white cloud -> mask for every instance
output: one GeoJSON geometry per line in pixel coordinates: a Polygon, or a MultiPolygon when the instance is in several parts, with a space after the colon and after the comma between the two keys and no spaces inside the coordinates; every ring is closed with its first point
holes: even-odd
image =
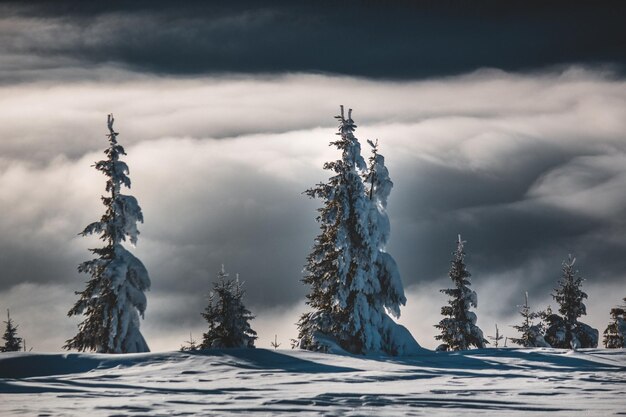
{"type": "Polygon", "coordinates": [[[626,206],[626,177],[626,154],[622,153],[577,157],[567,163],[557,167],[546,173],[533,184],[528,193],[529,197],[539,199],[544,203],[556,206],[563,210],[574,210],[598,218],[616,218],[620,216],[626,206]]]}
{"type": "MultiPolygon", "coordinates": [[[[96,240],[77,238],[76,233],[101,215],[100,196],[105,180],[89,166],[103,155],[106,113],[114,112],[120,141],[127,149],[133,189],[146,217],[135,253],[147,266],[154,280],[144,327],[155,349],[176,348],[191,332],[200,337],[203,295],[221,262],[246,280],[251,304],[256,306],[262,346],[276,333],[285,343],[293,334],[299,303],[306,290],[299,280],[304,259],[318,230],[314,221],[316,204],[300,193],[328,175],[321,170],[322,163],[338,156],[326,143],[333,139],[339,103],[353,107],[359,138],[379,138],[395,185],[389,207],[392,224],[391,250],[399,264],[411,297],[402,319],[424,346],[429,346],[443,299],[436,299],[448,266],[449,244],[456,234],[470,229],[480,305],[479,324],[488,335],[496,321],[503,326],[510,321],[498,284],[505,283],[506,294],[522,294],[526,282],[543,291],[554,284],[542,281],[572,248],[587,255],[586,267],[608,271],[597,285],[612,288],[619,279],[619,257],[594,261],[595,251],[624,247],[623,223],[618,218],[626,207],[622,190],[625,185],[626,90],[622,81],[603,74],[574,68],[564,72],[531,75],[484,72],[446,79],[412,82],[388,82],[316,75],[289,75],[270,77],[213,77],[190,79],[147,77],[114,69],[118,82],[36,82],[0,86],[0,243],[1,247],[0,308],[31,291],[58,293],[59,314],[43,317],[32,307],[22,317],[24,331],[39,319],[56,332],[42,346],[59,346],[68,321],[63,318],[85,278],[74,271],[96,240]],[[535,233],[547,224],[557,224],[546,237],[535,233]],[[576,228],[570,229],[569,216],[578,216],[576,228]],[[523,236],[510,236],[512,227],[523,236]],[[172,324],[181,326],[171,334],[172,324]]],[[[593,297],[590,290],[590,310],[599,315],[607,303],[618,302],[593,297]]]]}

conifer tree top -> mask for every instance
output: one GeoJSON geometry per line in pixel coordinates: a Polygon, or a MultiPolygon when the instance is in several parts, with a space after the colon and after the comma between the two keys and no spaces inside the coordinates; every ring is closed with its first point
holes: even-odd
{"type": "Polygon", "coordinates": [[[465,279],[471,277],[471,275],[467,269],[464,262],[465,256],[464,248],[466,241],[463,241],[460,234],[459,234],[457,238],[457,244],[456,249],[453,253],[453,258],[451,262],[452,266],[450,270],[449,275],[458,288],[464,286],[471,285],[469,280],[465,279]]]}
{"type": "Polygon", "coordinates": [[[134,245],[137,243],[139,232],[137,228],[137,222],[143,222],[143,214],[135,197],[121,194],[121,186],[131,188],[131,182],[128,176],[129,169],[126,163],[120,160],[121,156],[126,155],[124,148],[116,142],[118,134],[113,127],[114,119],[112,114],[108,114],[107,121],[109,146],[104,152],[108,159],[98,161],[94,165],[95,169],[102,172],[107,178],[105,190],[110,193],[110,196],[102,196],[102,202],[108,209],[99,221],[90,224],[83,230],[82,235],[101,234],[100,238],[111,246],[119,244],[127,239],[134,245]]]}

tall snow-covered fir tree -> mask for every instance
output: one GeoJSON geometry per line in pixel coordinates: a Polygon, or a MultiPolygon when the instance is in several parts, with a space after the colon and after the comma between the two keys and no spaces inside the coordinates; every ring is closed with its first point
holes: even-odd
{"type": "Polygon", "coordinates": [[[6,324],[5,331],[2,338],[4,341],[4,345],[0,347],[0,352],[13,352],[22,350],[22,338],[17,336],[17,330],[18,326],[14,324],[12,319],[11,319],[9,310],[7,310],[7,321],[3,322],[6,324]]]}
{"type": "Polygon", "coordinates": [[[384,157],[378,150],[378,141],[367,140],[372,149],[367,172],[364,178],[366,193],[370,201],[369,214],[370,240],[375,252],[373,262],[373,272],[380,282],[381,292],[377,298],[375,308],[380,311],[383,322],[381,334],[382,338],[382,345],[381,350],[392,355],[414,354],[420,346],[406,329],[393,321],[384,311],[399,319],[401,306],[407,304],[399,269],[394,259],[386,250],[391,231],[387,208],[388,198],[394,185],[389,176],[384,157]]]}
{"type": "MultiPolygon", "coordinates": [[[[319,337],[332,337],[343,348],[351,352],[360,353],[368,350],[366,345],[380,347],[381,339],[378,333],[366,341],[360,315],[370,309],[365,291],[352,291],[356,288],[365,290],[364,285],[371,286],[371,271],[364,269],[372,266],[366,260],[372,257],[373,248],[369,241],[369,229],[368,224],[369,204],[360,174],[368,169],[361,155],[361,147],[354,135],[355,126],[350,109],[346,119],[342,105],[339,120],[339,139],[330,143],[342,152],[342,159],[324,163],[324,168],[335,173],[326,184],[321,184],[305,192],[309,197],[324,199],[324,206],[319,209],[318,221],[322,230],[316,239],[313,250],[307,259],[306,274],[303,281],[311,286],[311,292],[307,295],[308,303],[315,311],[303,315],[298,323],[300,347],[313,350],[324,349],[319,343],[319,337]],[[361,308],[352,314],[356,302],[361,308]]],[[[380,291],[380,288],[366,288],[370,293],[380,291]]]]}
{"type": "Polygon", "coordinates": [[[444,317],[435,327],[440,330],[441,334],[435,336],[435,339],[443,341],[446,350],[466,350],[473,346],[483,349],[488,342],[484,338],[482,330],[476,325],[477,319],[476,314],[470,311],[471,307],[477,308],[477,293],[469,288],[471,284],[469,279],[471,275],[466,268],[464,261],[465,254],[464,249],[464,242],[459,234],[456,249],[453,253],[452,265],[449,274],[455,288],[439,290],[449,296],[448,305],[441,307],[441,313],[444,317]]]}
{"type": "Polygon", "coordinates": [[[390,236],[390,222],[386,211],[388,198],[393,186],[388,170],[385,164],[385,157],[378,152],[378,142],[367,141],[372,148],[372,154],[369,160],[369,168],[365,178],[366,192],[370,201],[369,215],[370,239],[375,251],[374,264],[374,272],[380,281],[382,296],[379,300],[389,312],[396,317],[400,317],[400,307],[406,304],[406,299],[398,267],[394,259],[385,249],[390,236]]]}
{"type": "Polygon", "coordinates": [[[523,305],[519,305],[520,310],[519,312],[523,319],[521,325],[513,325],[512,327],[516,329],[521,335],[519,338],[510,338],[511,341],[516,344],[525,347],[550,347],[545,341],[543,337],[543,331],[544,331],[542,323],[535,324],[533,320],[540,318],[540,314],[531,311],[528,302],[528,292],[525,292],[525,300],[523,305]]]}
{"type": "Polygon", "coordinates": [[[624,306],[615,307],[610,310],[611,321],[603,333],[603,343],[606,348],[626,348],[626,298],[624,298],[624,306]]]}
{"type": "Polygon", "coordinates": [[[562,263],[562,276],[558,283],[559,287],[554,290],[553,297],[558,304],[560,316],[553,314],[547,317],[548,326],[546,330],[545,339],[553,348],[584,348],[597,347],[599,335],[599,331],[586,324],[578,321],[579,316],[586,315],[586,307],[582,300],[587,299],[587,294],[581,290],[583,279],[574,268],[576,259],[570,255],[568,260],[562,263]]]}
{"type": "Polygon", "coordinates": [[[342,105],[341,114],[336,117],[339,121],[339,139],[330,143],[343,153],[340,160],[324,163],[324,169],[334,172],[328,181],[306,191],[307,196],[324,200],[317,219],[321,230],[308,257],[303,282],[311,287],[306,301],[313,311],[303,314],[298,323],[299,335],[293,346],[305,349],[325,351],[335,346],[352,353],[362,354],[384,352],[395,355],[420,348],[418,344],[403,327],[396,324],[388,317],[385,308],[395,315],[399,315],[400,305],[406,301],[397,267],[392,257],[383,250],[389,235],[389,222],[385,213],[386,201],[392,186],[382,156],[375,154],[371,162],[369,170],[361,154],[360,144],[354,133],[356,127],[349,111],[346,119],[342,105]],[[369,183],[369,191],[365,186],[363,178],[369,183]]]}
{"type": "Polygon", "coordinates": [[[256,333],[251,327],[249,321],[255,318],[250,311],[246,309],[243,303],[245,292],[238,278],[234,280],[230,279],[223,266],[218,273],[217,280],[213,285],[213,289],[209,294],[209,302],[202,316],[207,321],[209,328],[207,332],[203,334],[203,340],[200,346],[202,349],[219,348],[254,348],[254,342],[257,338],[256,333]]]}
{"type": "Polygon", "coordinates": [[[106,190],[109,194],[101,198],[106,210],[101,219],[88,225],[81,234],[82,236],[97,235],[105,243],[102,248],[89,249],[96,257],[79,265],[78,272],[90,274],[85,290],[75,293],[80,296],[67,316],[84,315],[84,319],[79,325],[79,332],[65,343],[64,349],[90,350],[102,353],[117,353],[148,352],[149,348],[139,329],[140,319],[144,314],[147,302],[144,292],[150,288],[150,279],[143,263],[123,247],[122,242],[127,240],[134,245],[138,238],[137,222],[143,222],[143,215],[135,197],[121,193],[121,186],[130,187],[129,170],[127,164],[119,159],[126,154],[123,147],[117,143],[118,133],[113,129],[114,118],[109,114],[107,119],[109,147],[105,151],[106,159],[96,162],[94,166],[107,177],[106,190]]]}

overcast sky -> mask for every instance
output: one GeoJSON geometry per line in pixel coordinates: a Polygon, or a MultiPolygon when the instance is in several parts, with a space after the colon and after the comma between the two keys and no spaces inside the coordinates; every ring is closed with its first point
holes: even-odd
{"type": "Polygon", "coordinates": [[[307,288],[300,282],[302,267],[319,228],[314,219],[319,202],[306,198],[301,192],[328,177],[322,163],[340,156],[328,143],[334,139],[339,104],[352,108],[360,140],[378,138],[395,186],[388,205],[392,234],[388,249],[399,264],[408,299],[401,320],[423,346],[434,347],[435,322],[446,299],[438,290],[449,285],[447,274],[456,236],[460,233],[467,242],[467,262],[478,297],[478,324],[486,334],[493,334],[495,322],[506,336],[515,336],[516,308],[528,290],[533,308],[555,307],[549,294],[559,278],[562,259],[574,253],[589,296],[586,322],[604,331],[610,307],[626,296],[626,107],[624,6],[618,3],[509,9],[498,5],[454,7],[454,2],[398,2],[392,7],[381,1],[300,4],[276,1],[258,7],[255,1],[228,8],[205,2],[192,2],[184,10],[155,2],[43,3],[0,4],[0,309],[9,308],[29,346],[39,351],[55,351],[75,333],[78,320],[65,317],[87,278],[75,270],[98,240],[77,237],[85,225],[101,217],[104,178],[91,167],[106,147],[106,114],[114,113],[120,141],[127,149],[132,189],[146,216],[137,247],[131,250],[145,263],[153,281],[142,331],[153,350],[175,349],[192,334],[199,339],[205,324],[200,316],[211,281],[222,263],[246,282],[248,307],[258,316],[252,324],[261,337],[257,346],[268,347],[275,333],[286,348],[304,304],[307,288]]]}

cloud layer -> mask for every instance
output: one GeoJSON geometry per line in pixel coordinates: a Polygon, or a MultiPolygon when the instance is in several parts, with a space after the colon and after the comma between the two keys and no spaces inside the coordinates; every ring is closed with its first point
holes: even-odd
{"type": "Polygon", "coordinates": [[[10,307],[24,334],[38,350],[56,350],[72,333],[73,322],[63,317],[86,280],[74,270],[98,241],[76,237],[85,225],[101,216],[104,180],[90,165],[103,156],[106,113],[114,112],[121,143],[126,146],[133,185],[131,193],[138,198],[146,218],[135,253],[147,266],[153,281],[144,328],[154,348],[171,350],[188,337],[188,329],[200,338],[204,295],[221,263],[247,283],[249,307],[258,314],[257,325],[266,347],[276,332],[286,347],[307,289],[300,282],[302,265],[318,229],[314,220],[317,203],[301,195],[303,190],[328,177],[321,164],[339,156],[327,143],[333,140],[339,103],[353,108],[359,138],[379,138],[395,186],[389,204],[393,235],[388,249],[398,261],[409,298],[403,321],[424,345],[431,346],[439,308],[446,300],[436,291],[445,286],[449,260],[457,232],[467,240],[468,262],[479,297],[479,323],[488,334],[495,321],[502,328],[509,324],[526,289],[539,308],[550,302],[549,294],[560,274],[560,261],[572,251],[587,282],[592,323],[605,326],[610,306],[623,298],[626,200],[626,90],[624,81],[609,73],[574,67],[565,71],[528,74],[482,71],[457,77],[407,82],[370,81],[357,78],[299,74],[268,77],[208,77],[184,79],[143,76],[108,68],[124,81],[37,82],[0,86],[0,264],[0,308],[10,307]]]}
{"type": "Polygon", "coordinates": [[[382,78],[407,79],[464,73],[484,66],[516,71],[555,65],[583,64],[590,65],[614,65],[623,69],[626,57],[621,39],[626,38],[623,18],[626,7],[623,2],[609,2],[611,7],[582,2],[553,2],[531,5],[484,1],[480,2],[350,1],[297,2],[280,0],[262,2],[240,1],[227,5],[223,2],[187,1],[184,7],[166,1],[90,2],[65,0],[54,2],[8,2],[0,6],[0,83],[47,78],[82,77],[101,79],[100,65],[112,63],[120,67],[155,74],[194,75],[212,73],[245,73],[320,72],[382,78]]]}

